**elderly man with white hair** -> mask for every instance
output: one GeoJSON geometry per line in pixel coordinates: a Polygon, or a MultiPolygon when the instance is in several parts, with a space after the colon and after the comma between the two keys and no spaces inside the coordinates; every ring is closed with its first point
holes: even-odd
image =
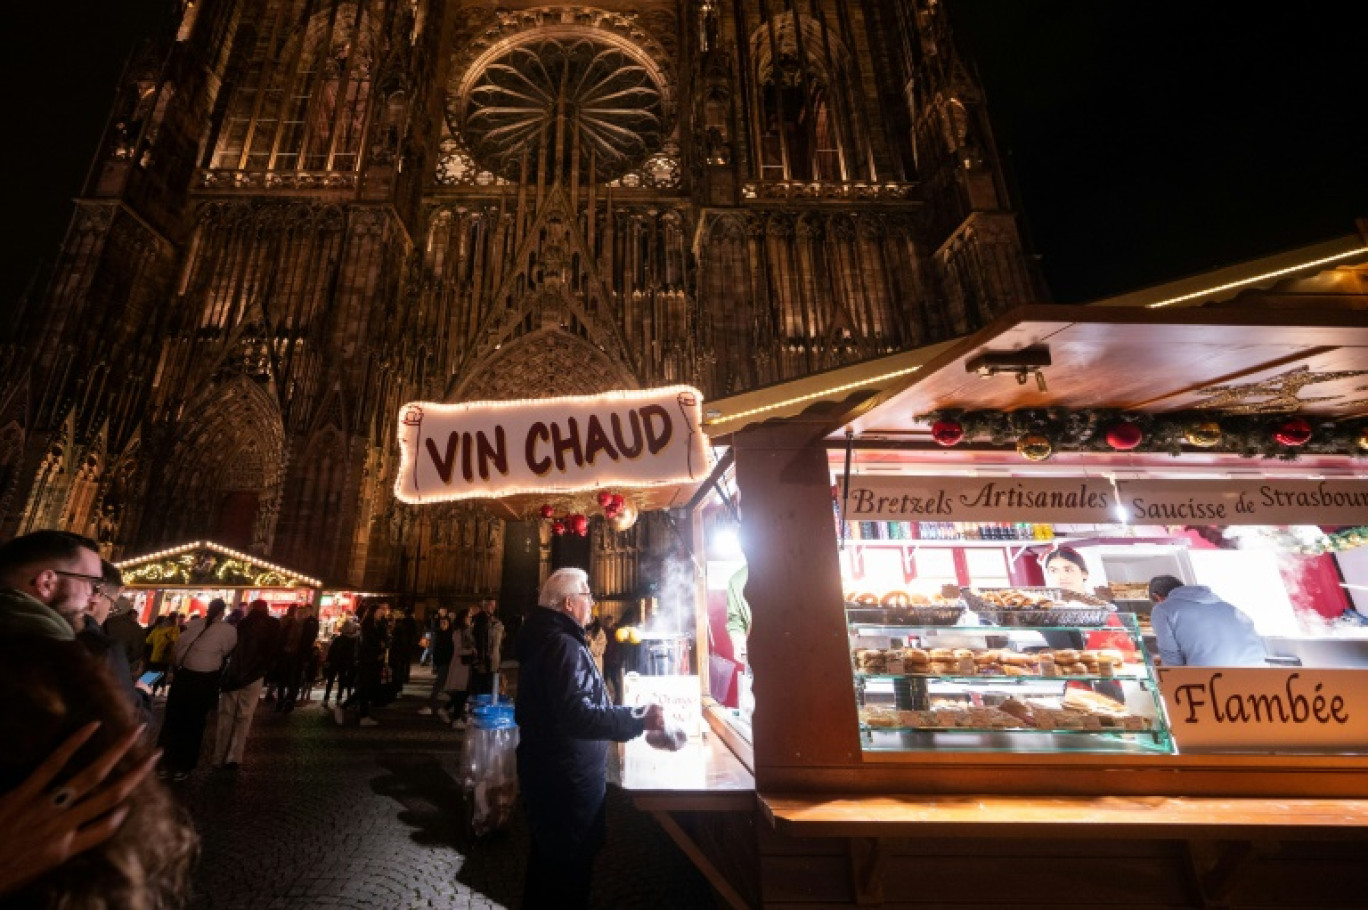
{"type": "Polygon", "coordinates": [[[518,773],[532,837],[523,907],[587,908],[594,857],[604,841],[607,742],[626,742],[648,731],[665,730],[664,711],[658,704],[636,709],[613,705],[583,633],[590,620],[594,601],[584,570],[564,567],[549,575],[516,640],[519,674],[516,717],[519,726],[518,773]]]}

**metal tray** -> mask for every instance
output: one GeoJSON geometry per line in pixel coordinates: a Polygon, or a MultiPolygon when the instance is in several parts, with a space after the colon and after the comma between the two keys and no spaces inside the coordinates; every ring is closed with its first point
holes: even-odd
{"type": "Polygon", "coordinates": [[[1051,587],[972,588],[966,587],[960,589],[961,596],[970,608],[977,612],[1043,612],[1037,608],[1026,607],[1022,608],[1004,607],[985,599],[984,594],[999,594],[1018,593],[1042,596],[1061,604],[1070,605],[1051,609],[1074,609],[1073,605],[1077,603],[1082,608],[1101,608],[1110,611],[1113,606],[1106,601],[1094,596],[1051,587]]]}
{"type": "Polygon", "coordinates": [[[935,626],[955,626],[964,613],[964,607],[960,604],[929,607],[872,607],[854,603],[846,603],[847,620],[850,624],[883,625],[935,626]]]}
{"type": "Polygon", "coordinates": [[[974,611],[984,625],[1012,627],[1099,627],[1107,625],[1109,617],[1115,615],[1110,609],[1067,609],[1036,610],[1022,609],[997,610],[987,609],[974,611]]]}

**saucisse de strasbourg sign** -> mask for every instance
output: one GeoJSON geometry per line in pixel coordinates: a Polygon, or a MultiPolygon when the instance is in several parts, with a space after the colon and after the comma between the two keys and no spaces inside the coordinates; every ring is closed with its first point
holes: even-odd
{"type": "Polygon", "coordinates": [[[709,471],[707,440],[701,428],[702,394],[689,386],[526,401],[491,401],[456,404],[413,402],[401,408],[398,426],[402,460],[395,488],[396,497],[411,504],[548,492],[566,493],[615,486],[660,486],[704,479],[709,471]]]}
{"type": "Polygon", "coordinates": [[[1327,670],[1307,668],[1260,668],[1159,667],[1160,688],[1169,718],[1170,728],[1180,752],[1265,751],[1305,752],[1362,751],[1368,747],[1368,677],[1362,670],[1327,670]]]}
{"type": "Polygon", "coordinates": [[[1110,523],[1118,520],[1117,504],[1125,508],[1127,519],[1138,524],[1194,524],[1218,526],[1248,524],[1368,524],[1368,482],[1352,480],[1251,480],[1247,481],[1119,480],[1114,484],[1102,477],[1054,478],[1000,477],[852,476],[848,496],[841,496],[845,520],[944,521],[1039,521],[1063,523],[1110,523]]]}

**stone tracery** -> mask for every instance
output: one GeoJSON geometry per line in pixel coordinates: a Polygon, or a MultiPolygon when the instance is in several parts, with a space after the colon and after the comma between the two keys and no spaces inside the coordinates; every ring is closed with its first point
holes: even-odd
{"type": "MultiPolygon", "coordinates": [[[[128,555],[216,529],[226,496],[257,497],[247,541],[282,562],[337,583],[464,595],[496,591],[504,568],[503,523],[479,512],[441,511],[418,516],[389,497],[398,458],[391,423],[404,400],[536,397],[685,381],[716,397],[947,337],[1032,296],[1019,244],[980,155],[972,174],[943,140],[945,99],[952,99],[967,142],[983,135],[981,101],[944,32],[940,7],[925,0],[687,3],[674,0],[498,7],[481,0],[450,0],[440,14],[414,0],[257,0],[244,4],[196,4],[166,36],[179,56],[174,67],[145,53],[129,71],[70,230],[34,346],[0,363],[0,377],[24,395],[23,407],[1,401],[6,432],[0,470],[14,477],[8,502],[0,482],[0,530],[70,521],[94,530],[110,553],[128,555]],[[93,337],[118,340],[111,350],[92,348],[93,337]]],[[[670,541],[647,515],[630,535],[595,534],[595,565],[624,597],[638,584],[638,556],[670,541]]]]}

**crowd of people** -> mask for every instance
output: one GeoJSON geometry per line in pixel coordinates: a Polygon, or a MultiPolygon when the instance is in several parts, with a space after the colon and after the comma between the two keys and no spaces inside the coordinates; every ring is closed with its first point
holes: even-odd
{"type": "MultiPolygon", "coordinates": [[[[419,713],[463,731],[472,697],[507,692],[500,670],[512,647],[494,598],[456,609],[438,609],[421,627],[410,609],[395,611],[379,600],[340,620],[326,642],[319,640],[320,623],[309,606],[294,606],[278,619],[263,599],[232,611],[222,598],[211,601],[201,616],[163,615],[145,629],[122,591],[122,576],[88,538],[62,531],[37,531],[0,545],[0,658],[11,671],[0,678],[7,709],[0,717],[0,902],[6,906],[167,908],[184,905],[199,844],[192,822],[170,788],[194,774],[204,754],[220,774],[239,768],[255,713],[264,704],[285,715],[311,699],[314,686],[323,683],[322,707],[340,724],[378,725],[372,710],[397,698],[416,660],[432,667],[433,680],[419,713]]],[[[537,806],[528,806],[534,837],[527,906],[580,906],[601,835],[605,742],[664,729],[662,711],[620,708],[610,679],[615,648],[612,625],[592,618],[586,575],[577,569],[553,572],[517,649],[530,685],[516,707],[525,745],[519,752],[519,778],[537,806]],[[568,904],[551,891],[535,891],[573,867],[576,874],[568,904]],[[575,839],[573,861],[554,853],[563,834],[575,839]]]]}

